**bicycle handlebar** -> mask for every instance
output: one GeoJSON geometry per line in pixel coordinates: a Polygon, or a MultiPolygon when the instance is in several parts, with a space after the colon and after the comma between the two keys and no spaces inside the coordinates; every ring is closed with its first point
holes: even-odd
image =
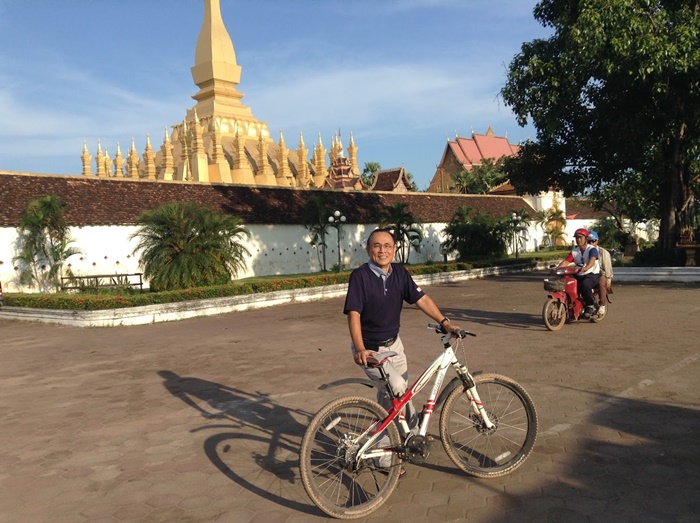
{"type": "MultiPolygon", "coordinates": [[[[447,331],[442,324],[434,323],[429,323],[427,328],[431,330],[435,330],[437,333],[446,334],[447,331]]],[[[467,335],[468,336],[476,337],[476,334],[462,329],[458,329],[455,333],[460,339],[464,339],[467,335]]]]}

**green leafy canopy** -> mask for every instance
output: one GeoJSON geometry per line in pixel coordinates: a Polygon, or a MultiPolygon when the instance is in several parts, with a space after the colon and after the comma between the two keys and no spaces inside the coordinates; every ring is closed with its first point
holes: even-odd
{"type": "Polygon", "coordinates": [[[621,206],[631,214],[639,211],[621,198],[634,184],[648,218],[660,218],[660,247],[668,256],[672,254],[681,227],[693,225],[695,219],[700,139],[700,6],[698,1],[662,0],[542,0],[534,9],[535,18],[553,31],[551,37],[525,43],[509,66],[507,82],[501,92],[505,103],[513,109],[520,124],[533,123],[537,130],[537,141],[525,143],[518,156],[505,162],[511,181],[520,193],[535,193],[553,188],[563,190],[566,195],[590,194],[599,199],[606,195],[619,197],[621,206]]]}

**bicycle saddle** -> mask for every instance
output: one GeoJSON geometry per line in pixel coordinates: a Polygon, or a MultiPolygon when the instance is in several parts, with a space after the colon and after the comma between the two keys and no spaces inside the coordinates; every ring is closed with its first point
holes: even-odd
{"type": "Polygon", "coordinates": [[[390,358],[399,354],[395,351],[387,351],[381,353],[381,361],[376,358],[377,353],[373,353],[368,355],[367,366],[372,367],[376,367],[382,365],[390,358]]]}

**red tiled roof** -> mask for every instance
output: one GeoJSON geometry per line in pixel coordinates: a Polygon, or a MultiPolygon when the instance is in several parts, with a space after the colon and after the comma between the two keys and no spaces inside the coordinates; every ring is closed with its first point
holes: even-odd
{"type": "Polygon", "coordinates": [[[512,156],[514,153],[506,137],[498,137],[491,135],[483,135],[472,133],[473,140],[479,150],[481,158],[484,159],[488,158],[490,159],[497,160],[504,156],[512,156]]]}
{"type": "Polygon", "coordinates": [[[474,140],[462,137],[458,137],[456,141],[459,147],[463,152],[463,154],[466,160],[461,162],[465,168],[472,165],[481,163],[482,158],[478,148],[474,140]]]}
{"type": "Polygon", "coordinates": [[[454,185],[451,178],[462,170],[470,171],[473,166],[482,164],[484,159],[490,159],[496,161],[505,156],[513,156],[520,150],[520,146],[509,143],[506,137],[496,137],[490,127],[486,134],[482,135],[473,133],[471,138],[458,137],[453,141],[448,141],[435,174],[431,180],[429,190],[437,193],[450,190],[454,185]],[[445,184],[444,176],[449,176],[451,183],[445,184]]]}

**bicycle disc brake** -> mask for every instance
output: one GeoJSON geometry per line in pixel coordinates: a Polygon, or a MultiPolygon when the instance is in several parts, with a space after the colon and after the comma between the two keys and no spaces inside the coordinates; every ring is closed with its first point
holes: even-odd
{"type": "Polygon", "coordinates": [[[483,435],[489,436],[493,434],[498,430],[499,420],[497,415],[492,412],[488,412],[488,416],[493,425],[493,428],[488,428],[481,417],[481,416],[474,414],[470,415],[470,419],[479,433],[483,435]]]}

